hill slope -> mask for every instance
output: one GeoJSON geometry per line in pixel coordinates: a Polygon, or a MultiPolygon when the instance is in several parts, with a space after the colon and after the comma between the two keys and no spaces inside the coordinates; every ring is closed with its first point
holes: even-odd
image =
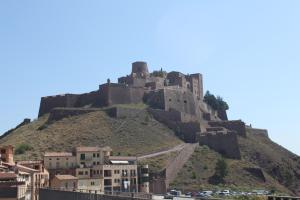
{"type": "Polygon", "coordinates": [[[186,164],[172,184],[173,187],[185,190],[213,189],[222,188],[230,188],[247,190],[258,189],[262,189],[275,190],[287,194],[295,194],[300,195],[300,158],[279,145],[273,142],[267,137],[257,134],[248,134],[247,138],[242,137],[238,137],[238,140],[242,156],[241,160],[224,159],[227,160],[229,172],[225,179],[225,183],[221,184],[214,184],[211,180],[215,172],[216,161],[223,156],[205,146],[199,147],[194,153],[191,158],[186,164]]]}
{"type": "Polygon", "coordinates": [[[172,131],[160,123],[150,117],[146,119],[142,118],[128,118],[118,119],[109,117],[103,110],[70,117],[54,122],[49,125],[45,124],[48,118],[48,114],[31,123],[17,129],[4,138],[0,140],[0,145],[6,145],[10,144],[15,146],[15,147],[21,144],[28,144],[33,148],[21,155],[16,155],[16,159],[40,159],[44,151],[72,151],[74,147],[82,145],[83,146],[111,146],[115,154],[126,155],[141,155],[166,149],[169,149],[183,142],[177,138],[172,131]],[[39,130],[40,127],[45,127],[41,130],[39,130]]]}
{"type": "MultiPolygon", "coordinates": [[[[57,121],[47,122],[49,115],[46,115],[30,123],[16,129],[8,135],[0,140],[0,145],[6,145],[11,144],[16,147],[21,144],[28,144],[32,149],[25,152],[24,154],[16,155],[16,159],[41,159],[44,151],[72,151],[75,146],[111,146],[115,155],[134,155],[138,156],[169,149],[183,143],[175,136],[173,131],[168,128],[154,119],[146,112],[145,108],[140,108],[143,113],[142,117],[111,118],[105,112],[100,110],[71,117],[67,117],[57,121]]],[[[229,174],[225,179],[225,183],[220,185],[211,182],[211,178],[214,174],[215,165],[221,155],[206,147],[197,147],[194,153],[178,174],[171,186],[185,190],[195,190],[227,187],[240,189],[241,188],[254,189],[265,188],[270,190],[275,189],[287,194],[300,194],[300,161],[299,157],[273,142],[268,138],[264,136],[256,134],[248,134],[248,138],[238,137],[239,144],[242,156],[241,160],[226,159],[229,166],[229,174]]],[[[175,158],[178,153],[172,151],[172,153],[148,159],[142,162],[148,162],[153,168],[151,171],[157,172],[165,168],[175,158]]]]}

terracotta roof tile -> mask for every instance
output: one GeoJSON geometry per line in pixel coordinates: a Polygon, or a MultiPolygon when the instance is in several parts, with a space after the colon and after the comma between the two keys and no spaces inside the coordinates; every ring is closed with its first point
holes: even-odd
{"type": "Polygon", "coordinates": [[[16,179],[17,177],[18,176],[14,173],[10,172],[0,172],[0,179],[16,179]]]}
{"type": "Polygon", "coordinates": [[[66,152],[45,152],[44,156],[47,157],[67,157],[72,156],[72,153],[66,152]]]}
{"type": "Polygon", "coordinates": [[[74,176],[70,175],[56,175],[55,177],[60,180],[77,180],[78,178],[74,176]]]}
{"type": "Polygon", "coordinates": [[[100,148],[98,147],[77,147],[76,150],[78,152],[93,152],[100,151],[100,148]]]}

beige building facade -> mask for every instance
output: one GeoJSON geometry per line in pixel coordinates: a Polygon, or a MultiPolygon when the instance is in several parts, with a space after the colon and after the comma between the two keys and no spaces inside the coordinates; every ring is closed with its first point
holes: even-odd
{"type": "MultiPolygon", "coordinates": [[[[137,157],[130,157],[112,156],[112,149],[109,147],[77,147],[73,153],[63,152],[46,152],[44,158],[45,167],[49,169],[50,173],[53,172],[55,177],[55,181],[57,182],[57,176],[59,172],[65,172],[65,174],[74,175],[77,179],[77,189],[85,191],[114,192],[138,192],[139,188],[138,174],[137,157]],[[70,174],[67,170],[73,167],[74,169],[74,174],[70,174]],[[64,169],[63,171],[59,171],[60,169],[64,169]]],[[[51,187],[53,187],[52,182],[51,180],[51,187]]],[[[54,183],[55,187],[58,183],[54,183]]]]}

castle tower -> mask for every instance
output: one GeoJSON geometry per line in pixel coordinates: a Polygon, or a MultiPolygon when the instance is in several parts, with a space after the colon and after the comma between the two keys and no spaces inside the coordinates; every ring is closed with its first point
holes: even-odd
{"type": "Polygon", "coordinates": [[[139,78],[145,78],[149,76],[149,72],[148,69],[147,64],[146,62],[138,61],[133,63],[132,64],[132,76],[139,78]]]}

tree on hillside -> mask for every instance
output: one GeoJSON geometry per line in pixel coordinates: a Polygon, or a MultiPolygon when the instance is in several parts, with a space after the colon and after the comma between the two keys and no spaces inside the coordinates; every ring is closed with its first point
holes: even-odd
{"type": "Polygon", "coordinates": [[[223,182],[225,177],[227,176],[228,172],[228,166],[226,160],[223,158],[222,158],[218,160],[216,164],[215,171],[215,176],[219,178],[221,182],[222,181],[223,182]]]}
{"type": "Polygon", "coordinates": [[[227,102],[224,101],[222,97],[219,96],[215,97],[216,96],[212,94],[208,91],[207,91],[204,97],[204,102],[205,102],[215,110],[221,111],[225,111],[229,109],[229,107],[227,103],[227,102]]]}

